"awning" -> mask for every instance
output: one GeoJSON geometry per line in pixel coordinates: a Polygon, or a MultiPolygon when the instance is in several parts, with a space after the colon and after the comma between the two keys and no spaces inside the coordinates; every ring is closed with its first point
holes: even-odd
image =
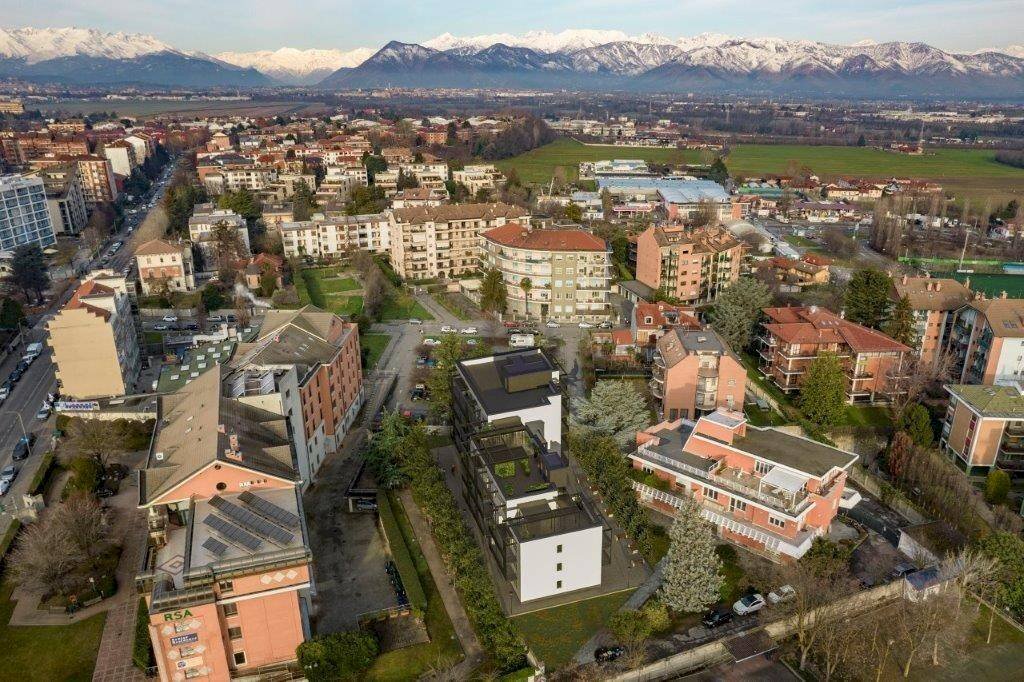
{"type": "Polygon", "coordinates": [[[775,489],[783,490],[794,494],[802,490],[805,484],[808,479],[779,467],[773,467],[761,480],[762,485],[769,486],[775,489]]]}

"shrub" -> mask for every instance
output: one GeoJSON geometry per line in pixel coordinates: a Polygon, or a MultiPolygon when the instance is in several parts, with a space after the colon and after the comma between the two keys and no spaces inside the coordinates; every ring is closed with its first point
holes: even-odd
{"type": "Polygon", "coordinates": [[[150,639],[148,627],[149,621],[149,613],[144,598],[140,598],[137,610],[132,655],[133,665],[141,670],[145,670],[155,665],[155,661],[150,639]]]}
{"type": "Polygon", "coordinates": [[[69,467],[72,473],[65,492],[69,494],[76,491],[82,491],[92,494],[98,487],[103,467],[92,457],[75,457],[69,467]]]}
{"type": "Polygon", "coordinates": [[[394,563],[397,568],[410,603],[413,607],[422,611],[426,609],[427,599],[407,544],[398,524],[388,496],[380,492],[377,496],[379,517],[385,533],[394,563]]]}
{"type": "Polygon", "coordinates": [[[373,635],[363,632],[343,632],[318,636],[299,645],[296,652],[299,663],[303,669],[309,682],[336,682],[340,680],[357,680],[371,666],[379,651],[377,640],[373,635]]]}

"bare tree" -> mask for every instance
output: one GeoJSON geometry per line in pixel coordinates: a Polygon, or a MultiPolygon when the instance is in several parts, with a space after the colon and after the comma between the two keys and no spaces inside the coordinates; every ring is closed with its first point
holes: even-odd
{"type": "Polygon", "coordinates": [[[106,466],[112,461],[125,453],[120,436],[116,434],[110,422],[91,419],[73,418],[69,423],[68,429],[69,433],[68,447],[61,450],[63,463],[67,463],[76,457],[88,457],[97,460],[101,465],[106,466]]]}
{"type": "Polygon", "coordinates": [[[80,559],[80,564],[90,572],[96,570],[98,559],[106,549],[109,536],[109,523],[99,502],[92,496],[83,492],[72,495],[63,503],[53,509],[48,522],[52,527],[54,533],[63,537],[80,559]]]}
{"type": "Polygon", "coordinates": [[[952,353],[946,352],[934,360],[926,360],[916,356],[906,357],[901,367],[890,367],[887,372],[887,383],[891,386],[898,386],[901,390],[892,396],[889,406],[894,419],[898,419],[908,407],[919,402],[922,397],[935,388],[949,382],[952,374],[955,359],[952,353]]]}
{"type": "Polygon", "coordinates": [[[26,589],[44,594],[57,594],[65,597],[73,591],[74,575],[79,566],[80,556],[68,536],[47,517],[21,532],[17,544],[8,559],[13,578],[26,589]]]}
{"type": "Polygon", "coordinates": [[[967,547],[955,554],[951,553],[944,558],[942,569],[944,574],[951,576],[956,588],[956,618],[960,617],[964,597],[971,591],[977,591],[987,594],[995,583],[1000,563],[997,559],[972,548],[967,547]]]}
{"type": "Polygon", "coordinates": [[[818,645],[819,638],[826,634],[825,623],[841,617],[843,597],[851,593],[852,589],[849,574],[845,569],[822,570],[817,566],[802,561],[789,566],[781,567],[777,579],[780,584],[788,584],[794,588],[795,594],[790,600],[783,602],[781,610],[793,620],[795,641],[799,656],[799,668],[804,669],[812,649],[818,645]]]}

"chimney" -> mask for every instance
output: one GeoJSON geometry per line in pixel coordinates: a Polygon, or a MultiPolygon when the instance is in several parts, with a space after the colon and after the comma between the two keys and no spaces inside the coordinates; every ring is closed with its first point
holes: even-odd
{"type": "Polygon", "coordinates": [[[964,285],[969,291],[970,287],[970,277],[967,277],[964,282],[964,285]]]}
{"type": "Polygon", "coordinates": [[[1002,292],[1001,290],[1000,298],[1003,299],[1007,299],[1008,297],[1007,291],[1003,290],[1002,292]]]}

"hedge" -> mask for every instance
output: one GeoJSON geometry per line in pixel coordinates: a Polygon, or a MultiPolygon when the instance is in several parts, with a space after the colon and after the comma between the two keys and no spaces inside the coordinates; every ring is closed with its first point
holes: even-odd
{"type": "Polygon", "coordinates": [[[397,568],[410,603],[415,608],[425,611],[427,604],[427,598],[418,574],[408,546],[399,526],[390,502],[386,494],[378,493],[377,498],[379,518],[389,545],[393,561],[397,568]]]}
{"type": "Polygon", "coordinates": [[[44,484],[48,475],[54,464],[55,456],[53,451],[47,451],[43,456],[39,466],[36,472],[31,480],[27,490],[28,494],[33,495],[37,495],[42,493],[44,484]]]}
{"type": "Polygon", "coordinates": [[[155,661],[150,641],[149,628],[149,613],[144,598],[140,598],[137,610],[132,655],[133,665],[143,671],[155,665],[155,661]]]}
{"type": "Polygon", "coordinates": [[[21,526],[21,522],[17,519],[13,519],[6,533],[0,539],[0,558],[4,557],[11,546],[21,526]]]}

